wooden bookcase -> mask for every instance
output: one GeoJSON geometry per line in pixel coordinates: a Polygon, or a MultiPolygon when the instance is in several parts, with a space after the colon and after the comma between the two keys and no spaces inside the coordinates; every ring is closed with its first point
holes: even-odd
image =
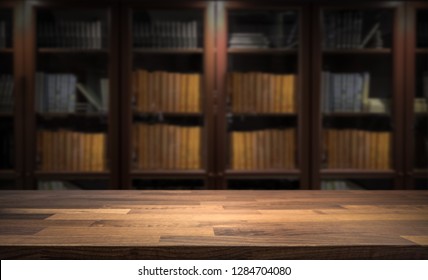
{"type": "Polygon", "coordinates": [[[26,184],[27,188],[50,189],[76,188],[91,189],[100,189],[117,188],[119,181],[118,165],[119,127],[118,123],[119,115],[118,82],[119,84],[118,37],[119,27],[117,2],[108,1],[35,1],[27,1],[25,7],[25,62],[27,99],[25,103],[26,119],[25,134],[31,137],[25,137],[26,157],[26,184]]]}
{"type": "Polygon", "coordinates": [[[354,189],[387,189],[402,188],[404,180],[403,167],[403,106],[404,98],[402,90],[404,83],[402,70],[404,49],[404,20],[404,3],[375,2],[365,4],[324,4],[316,6],[313,10],[314,29],[312,34],[314,42],[312,68],[313,77],[312,122],[312,184],[314,188],[329,189],[349,188],[354,189]]]}
{"type": "Polygon", "coordinates": [[[11,36],[6,47],[0,47],[0,75],[13,75],[13,110],[0,110],[0,138],[3,142],[7,131],[12,137],[4,147],[11,147],[10,163],[0,158],[0,189],[56,189],[71,188],[94,189],[257,189],[428,189],[427,113],[424,92],[424,76],[428,71],[428,43],[423,35],[426,27],[428,6],[425,2],[389,1],[374,1],[347,3],[336,1],[205,1],[69,0],[7,0],[0,3],[0,21],[7,21],[11,36]]]}
{"type": "Polygon", "coordinates": [[[406,55],[405,90],[406,103],[405,114],[405,161],[405,185],[412,189],[427,189],[428,183],[428,112],[426,106],[428,99],[428,4],[424,2],[413,2],[406,5],[406,41],[405,51],[406,55]],[[426,103],[419,106],[418,103],[426,103]],[[423,108],[417,108],[418,106],[423,108]]]}
{"type": "Polygon", "coordinates": [[[275,2],[252,3],[236,2],[224,2],[217,5],[217,91],[218,95],[217,110],[217,147],[218,152],[216,185],[221,188],[234,189],[248,188],[261,189],[309,189],[309,160],[308,155],[309,131],[308,84],[304,78],[308,77],[309,57],[305,55],[309,46],[309,29],[308,6],[287,4],[275,2]]]}
{"type": "Polygon", "coordinates": [[[213,133],[214,121],[212,107],[212,99],[214,67],[214,3],[201,1],[178,1],[165,2],[160,3],[150,2],[129,2],[122,6],[122,24],[123,30],[121,40],[122,81],[121,158],[122,187],[136,189],[204,189],[213,187],[212,180],[214,172],[213,155],[214,138],[213,133]]]}
{"type": "Polygon", "coordinates": [[[24,185],[23,148],[22,138],[23,130],[23,94],[24,80],[22,51],[23,51],[21,15],[22,5],[22,1],[2,1],[0,4],[0,34],[0,59],[1,63],[0,72],[0,142],[0,189],[14,189],[24,185]]]}

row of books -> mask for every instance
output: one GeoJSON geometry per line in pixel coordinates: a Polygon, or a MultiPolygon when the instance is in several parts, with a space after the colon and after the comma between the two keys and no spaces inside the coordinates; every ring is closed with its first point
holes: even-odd
{"type": "Polygon", "coordinates": [[[321,91],[322,101],[322,111],[326,113],[335,112],[369,112],[369,99],[370,75],[368,72],[358,73],[333,73],[325,71],[322,74],[322,87],[321,91]]]}
{"type": "Polygon", "coordinates": [[[13,98],[14,84],[14,80],[12,75],[1,75],[0,78],[0,112],[12,112],[13,110],[13,98]]]}
{"type": "Polygon", "coordinates": [[[330,11],[324,14],[324,48],[366,48],[370,42],[373,42],[373,47],[383,47],[382,33],[379,23],[374,23],[365,35],[363,34],[364,20],[364,13],[360,11],[330,11]]]}
{"type": "Polygon", "coordinates": [[[162,21],[156,20],[151,23],[139,22],[134,22],[134,47],[143,47],[166,48],[198,48],[198,21],[162,21]]]}
{"type": "Polygon", "coordinates": [[[41,22],[38,24],[37,33],[38,47],[55,48],[68,48],[91,49],[101,49],[103,40],[103,25],[100,20],[82,21],[69,21],[61,20],[57,22],[48,21],[50,22],[41,22]]]}
{"type": "Polygon", "coordinates": [[[414,113],[427,113],[428,111],[428,102],[426,98],[415,98],[414,101],[414,113]]]}
{"type": "Polygon", "coordinates": [[[233,112],[240,113],[294,113],[296,110],[295,106],[296,92],[296,75],[292,74],[281,75],[275,74],[256,72],[243,73],[237,72],[228,73],[227,80],[227,93],[231,100],[231,108],[233,112]]]}
{"type": "Polygon", "coordinates": [[[156,124],[136,123],[133,130],[134,156],[135,168],[140,170],[167,169],[201,169],[201,127],[195,126],[183,126],[163,124],[156,124]]]}
{"type": "Polygon", "coordinates": [[[11,34],[9,34],[10,32],[8,24],[6,21],[0,21],[0,48],[5,48],[10,47],[8,42],[9,42],[11,34]]]}
{"type": "Polygon", "coordinates": [[[38,181],[37,184],[37,189],[40,190],[77,190],[82,189],[77,186],[69,182],[65,181],[38,181]]]}
{"type": "Polygon", "coordinates": [[[324,135],[324,149],[326,152],[326,156],[325,160],[328,168],[333,169],[360,169],[383,170],[391,169],[391,159],[392,137],[391,132],[385,131],[372,131],[353,129],[327,129],[323,131],[324,135]]]}
{"type": "Polygon", "coordinates": [[[187,112],[196,113],[200,112],[201,79],[201,75],[197,73],[178,73],[159,71],[150,72],[141,68],[133,72],[134,98],[135,109],[139,112],[187,112]]]}
{"type": "Polygon", "coordinates": [[[102,171],[106,170],[107,140],[106,134],[93,132],[89,133],[73,131],[64,129],[56,130],[49,130],[43,129],[37,131],[37,155],[39,170],[44,171],[102,171]]]}
{"type": "Polygon", "coordinates": [[[278,169],[293,169],[296,165],[296,128],[288,128],[286,129],[268,129],[253,131],[235,131],[231,133],[231,168],[235,170],[255,170],[278,169]]]}
{"type": "Polygon", "coordinates": [[[58,112],[68,113],[81,112],[79,113],[96,112],[108,112],[109,96],[109,82],[107,78],[102,78],[98,80],[99,88],[99,92],[94,91],[90,87],[79,82],[77,76],[73,74],[59,74],[57,73],[51,74],[40,72],[36,72],[36,91],[35,95],[36,101],[36,111],[40,113],[60,113],[58,112]],[[81,98],[78,98],[78,91],[80,94],[81,98]],[[82,106],[82,104],[90,105],[88,106],[82,106]]]}
{"type": "Polygon", "coordinates": [[[0,169],[9,169],[13,168],[14,156],[14,152],[13,152],[15,144],[13,133],[9,130],[2,127],[0,130],[0,169]]]}
{"type": "Polygon", "coordinates": [[[229,43],[229,47],[232,48],[268,48],[270,44],[270,42],[266,35],[262,33],[231,33],[230,36],[229,43]]]}
{"type": "Polygon", "coordinates": [[[362,190],[365,188],[363,188],[359,185],[353,182],[346,180],[325,180],[321,182],[321,189],[324,190],[362,190]]]}

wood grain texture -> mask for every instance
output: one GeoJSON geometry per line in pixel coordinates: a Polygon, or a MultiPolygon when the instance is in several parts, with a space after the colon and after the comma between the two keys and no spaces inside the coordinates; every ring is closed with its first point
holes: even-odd
{"type": "Polygon", "coordinates": [[[428,191],[224,191],[3,191],[0,196],[0,258],[5,259],[428,259],[428,191]]]}

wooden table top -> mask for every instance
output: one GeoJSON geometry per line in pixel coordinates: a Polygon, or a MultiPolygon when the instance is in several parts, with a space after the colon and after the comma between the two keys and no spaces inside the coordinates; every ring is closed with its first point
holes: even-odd
{"type": "Polygon", "coordinates": [[[428,191],[227,191],[0,191],[0,259],[55,259],[59,258],[76,259],[428,259],[428,191]]]}

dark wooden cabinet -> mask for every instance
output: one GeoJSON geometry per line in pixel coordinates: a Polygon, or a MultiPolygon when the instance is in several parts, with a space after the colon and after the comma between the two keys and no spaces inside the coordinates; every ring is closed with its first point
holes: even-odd
{"type": "Polygon", "coordinates": [[[1,65],[0,70],[0,189],[14,189],[24,185],[24,173],[23,158],[25,155],[23,149],[23,138],[24,118],[23,113],[25,77],[23,71],[24,62],[22,55],[23,48],[22,25],[22,2],[18,1],[2,1],[0,4],[0,61],[1,65]]]}
{"type": "Polygon", "coordinates": [[[424,2],[413,2],[406,5],[406,23],[405,70],[405,85],[404,94],[406,98],[405,119],[405,137],[404,141],[405,165],[405,185],[413,189],[428,189],[428,111],[427,107],[428,99],[428,4],[424,2]]]}
{"type": "Polygon", "coordinates": [[[119,134],[119,66],[119,32],[118,7],[116,3],[106,1],[94,3],[50,1],[28,1],[25,5],[25,74],[26,79],[25,124],[25,144],[26,184],[27,188],[50,189],[67,189],[71,188],[96,189],[118,188],[119,184],[118,160],[119,134]]]}
{"type": "Polygon", "coordinates": [[[144,1],[122,0],[95,1],[67,0],[13,0],[0,2],[0,189],[313,189],[428,189],[427,95],[428,87],[428,5],[422,2],[392,1],[376,1],[352,3],[307,1],[144,1]]]}

